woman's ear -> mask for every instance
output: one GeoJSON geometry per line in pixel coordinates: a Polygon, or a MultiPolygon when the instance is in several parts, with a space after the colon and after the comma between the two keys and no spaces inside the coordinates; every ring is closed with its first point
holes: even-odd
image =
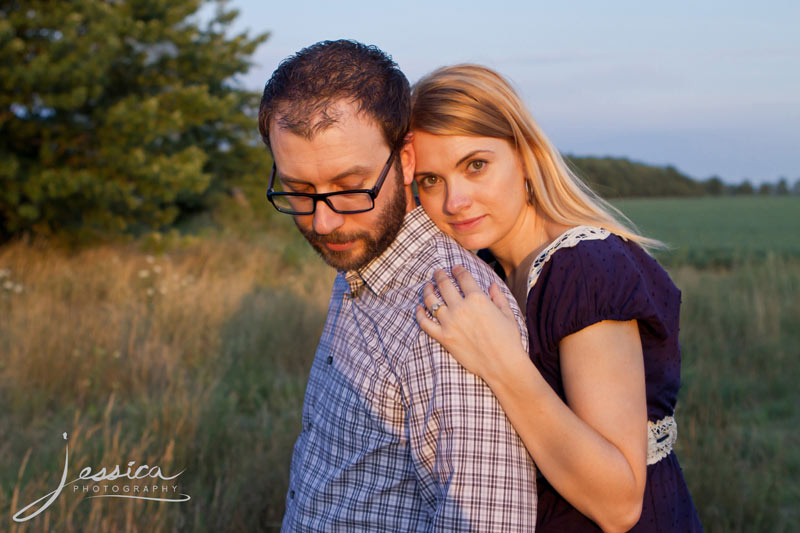
{"type": "Polygon", "coordinates": [[[400,158],[404,181],[404,185],[408,186],[411,185],[414,180],[415,162],[415,154],[412,141],[413,141],[413,132],[409,132],[405,137],[403,146],[400,151],[400,158]]]}

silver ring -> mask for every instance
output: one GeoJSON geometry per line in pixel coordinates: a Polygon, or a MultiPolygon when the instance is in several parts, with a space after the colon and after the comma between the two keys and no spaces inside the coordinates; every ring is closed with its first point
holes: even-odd
{"type": "Polygon", "coordinates": [[[437,313],[440,308],[445,306],[444,302],[438,301],[432,305],[430,309],[431,314],[436,318],[437,318],[437,313]]]}

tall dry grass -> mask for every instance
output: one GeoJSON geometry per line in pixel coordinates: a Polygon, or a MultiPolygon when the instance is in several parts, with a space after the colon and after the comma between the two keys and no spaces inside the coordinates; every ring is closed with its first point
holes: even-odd
{"type": "MultiPolygon", "coordinates": [[[[278,238],[244,239],[234,234],[208,237],[185,246],[154,246],[149,252],[134,245],[108,245],[71,254],[42,244],[0,247],[0,468],[0,531],[256,531],[280,527],[292,448],[297,433],[308,370],[324,319],[332,274],[299,239],[287,238],[288,233],[278,238]],[[89,499],[67,490],[47,512],[21,525],[10,520],[13,512],[54,489],[60,477],[66,441],[70,447],[70,479],[84,466],[113,468],[130,460],[160,466],[167,475],[186,470],[176,481],[191,500],[182,504],[110,499],[89,499]]],[[[677,416],[680,429],[677,452],[707,531],[791,531],[800,520],[796,503],[800,497],[800,432],[800,392],[795,381],[800,372],[800,260],[771,255],[722,270],[675,265],[670,272],[683,293],[681,340],[684,355],[683,383],[677,416]]]]}
{"type": "Polygon", "coordinates": [[[302,262],[240,239],[203,239],[161,255],[144,252],[133,246],[105,246],[73,253],[42,244],[13,244],[0,249],[0,427],[0,529],[8,531],[47,530],[68,531],[251,530],[279,523],[291,444],[296,437],[307,366],[321,328],[333,273],[308,253],[302,262]],[[166,476],[186,470],[176,481],[193,500],[185,503],[164,503],[106,498],[86,500],[66,489],[50,509],[32,521],[18,524],[10,518],[18,509],[55,489],[62,474],[65,442],[69,442],[71,480],[83,466],[114,468],[131,460],[161,467],[166,476]]]}

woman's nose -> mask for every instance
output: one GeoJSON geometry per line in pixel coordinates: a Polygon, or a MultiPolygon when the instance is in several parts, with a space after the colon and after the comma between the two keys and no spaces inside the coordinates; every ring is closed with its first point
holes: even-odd
{"type": "Polygon", "coordinates": [[[472,197],[468,187],[462,186],[453,186],[452,184],[448,184],[447,196],[445,202],[445,210],[450,214],[455,214],[469,207],[472,203],[472,197]]]}

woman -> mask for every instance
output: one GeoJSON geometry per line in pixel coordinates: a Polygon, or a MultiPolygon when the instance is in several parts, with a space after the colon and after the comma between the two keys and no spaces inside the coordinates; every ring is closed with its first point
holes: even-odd
{"type": "Polygon", "coordinates": [[[617,219],[621,214],[595,195],[578,180],[540,130],[510,85],[494,71],[476,65],[460,65],[437,70],[417,83],[413,93],[412,127],[416,161],[415,179],[422,205],[435,223],[465,247],[481,252],[508,284],[527,320],[530,357],[524,350],[508,303],[499,288],[493,285],[487,298],[463,268],[452,271],[461,291],[440,271],[433,276],[441,296],[429,285],[416,315],[423,329],[443,344],[464,367],[480,376],[491,387],[540,470],[537,530],[548,531],[686,531],[702,530],[672,446],[677,435],[673,415],[679,385],[680,355],[678,339],[679,292],[663,269],[643,249],[661,244],[638,235],[617,219]]]}

